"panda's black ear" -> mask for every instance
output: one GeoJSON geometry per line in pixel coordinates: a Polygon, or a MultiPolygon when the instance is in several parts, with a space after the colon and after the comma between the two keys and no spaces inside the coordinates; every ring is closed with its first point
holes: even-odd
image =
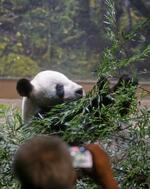
{"type": "Polygon", "coordinates": [[[28,79],[23,78],[23,79],[18,80],[16,87],[16,89],[20,96],[30,97],[29,96],[30,94],[33,89],[33,86],[28,79]]]}

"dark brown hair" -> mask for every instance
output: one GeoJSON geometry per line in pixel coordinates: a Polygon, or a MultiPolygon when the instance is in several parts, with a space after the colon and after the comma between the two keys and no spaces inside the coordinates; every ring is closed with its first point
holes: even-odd
{"type": "Polygon", "coordinates": [[[72,160],[66,144],[59,138],[55,136],[47,136],[43,135],[45,136],[37,136],[30,139],[20,146],[14,158],[13,167],[14,172],[16,176],[19,180],[23,189],[72,189],[74,185],[75,181],[75,173],[72,164],[72,160]]]}

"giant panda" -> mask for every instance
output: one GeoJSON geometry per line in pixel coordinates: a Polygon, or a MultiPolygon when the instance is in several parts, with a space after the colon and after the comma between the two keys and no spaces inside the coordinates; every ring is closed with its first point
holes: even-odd
{"type": "Polygon", "coordinates": [[[28,123],[36,114],[42,110],[46,111],[45,110],[49,111],[51,107],[63,102],[70,101],[80,98],[85,94],[83,87],[72,81],[63,74],[59,72],[50,70],[45,70],[47,71],[42,71],[37,74],[31,81],[27,79],[23,78],[17,81],[16,89],[19,94],[19,95],[23,97],[22,104],[22,115],[23,121],[24,123],[28,123]]]}

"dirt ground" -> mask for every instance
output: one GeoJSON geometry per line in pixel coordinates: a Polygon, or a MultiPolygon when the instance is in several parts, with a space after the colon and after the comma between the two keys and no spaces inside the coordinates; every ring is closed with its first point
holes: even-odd
{"type": "Polygon", "coordinates": [[[12,107],[21,107],[21,99],[0,99],[0,104],[6,104],[11,106],[12,107]]]}

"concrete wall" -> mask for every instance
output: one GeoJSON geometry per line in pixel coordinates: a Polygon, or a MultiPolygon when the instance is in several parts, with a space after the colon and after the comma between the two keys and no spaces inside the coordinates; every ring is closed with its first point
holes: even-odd
{"type": "MultiPolygon", "coordinates": [[[[17,99],[22,98],[17,94],[16,90],[16,87],[17,79],[0,79],[0,98],[3,99],[17,99]]],[[[150,99],[150,83],[148,82],[143,82],[139,84],[139,87],[137,91],[137,94],[139,97],[142,92],[143,91],[139,88],[141,87],[145,90],[149,91],[149,95],[148,95],[143,98],[150,99]]],[[[91,90],[95,83],[95,81],[75,81],[78,83],[81,85],[82,85],[86,92],[91,90]]]]}

